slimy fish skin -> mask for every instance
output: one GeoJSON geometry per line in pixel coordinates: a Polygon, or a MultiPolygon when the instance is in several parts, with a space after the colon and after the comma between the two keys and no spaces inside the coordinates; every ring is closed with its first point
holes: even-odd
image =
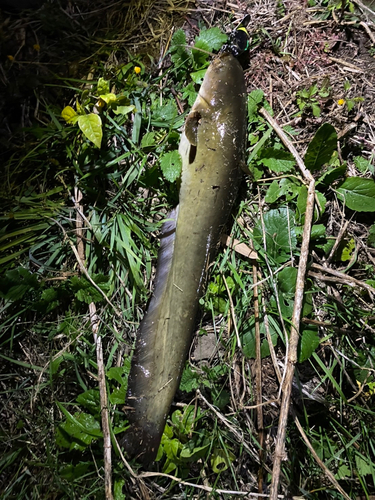
{"type": "Polygon", "coordinates": [[[170,408],[178,387],[191,342],[198,310],[198,303],[204,288],[206,273],[211,257],[216,251],[222,229],[230,213],[242,175],[241,170],[244,163],[246,132],[246,89],[242,67],[231,53],[225,51],[215,58],[208,68],[197,98],[187,118],[180,142],[179,151],[182,157],[182,172],[178,207],[170,213],[162,229],[154,293],[147,311],[138,331],[128,384],[127,405],[131,408],[128,413],[130,426],[123,440],[124,447],[129,456],[135,456],[142,464],[148,464],[155,459],[170,408]]]}

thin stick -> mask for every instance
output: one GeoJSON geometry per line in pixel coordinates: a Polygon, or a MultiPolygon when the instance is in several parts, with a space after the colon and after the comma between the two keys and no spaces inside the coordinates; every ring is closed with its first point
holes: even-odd
{"type": "Polygon", "coordinates": [[[330,274],[346,282],[347,285],[352,286],[356,286],[364,289],[371,294],[375,294],[375,288],[369,285],[368,284],[339,271],[313,263],[311,266],[312,269],[315,269],[325,273],[330,274]]]}
{"type": "Polygon", "coordinates": [[[264,450],[264,438],[263,417],[262,396],[262,372],[261,349],[260,327],[259,322],[259,301],[257,281],[257,267],[255,263],[253,265],[253,285],[254,309],[255,331],[256,355],[256,389],[257,419],[259,450],[259,455],[260,465],[258,473],[258,491],[263,492],[263,472],[264,450]]]}
{"type": "Polygon", "coordinates": [[[281,468],[281,462],[284,456],[286,429],[290,404],[292,384],[297,356],[297,350],[299,338],[299,329],[303,302],[305,279],[307,264],[311,229],[314,212],[315,182],[313,177],[307,169],[298,153],[278,124],[267,112],[263,107],[260,112],[266,119],[274,129],[286,147],[293,155],[308,185],[307,201],[301,251],[297,277],[291,328],[284,380],[282,391],[283,391],[274,459],[270,496],[270,500],[277,500],[281,468]]]}
{"type": "Polygon", "coordinates": [[[96,350],[98,369],[98,379],[100,398],[101,415],[103,436],[104,460],[105,490],[105,496],[106,500],[113,500],[112,487],[112,448],[111,443],[109,422],[108,403],[105,378],[104,362],[101,336],[97,334],[99,323],[98,317],[96,313],[96,308],[94,303],[89,304],[90,312],[90,317],[92,320],[92,327],[94,338],[96,341],[96,350]]]}
{"type": "Polygon", "coordinates": [[[295,417],[295,422],[298,429],[306,445],[309,449],[315,460],[329,479],[334,486],[343,496],[346,500],[350,500],[350,498],[342,488],[337,481],[334,476],[331,472],[322,461],[317,454],[307,437],[297,417],[295,417]]]}
{"type": "MultiPolygon", "coordinates": [[[[224,494],[236,496],[245,496],[248,498],[269,498],[267,494],[263,494],[255,493],[248,491],[242,491],[226,490],[218,489],[211,487],[203,485],[196,484],[184,481],[177,477],[169,474],[154,472],[145,472],[136,477],[140,478],[155,477],[166,477],[177,482],[182,485],[188,486],[210,492],[214,492],[218,494],[224,494]]],[[[277,499],[278,498],[284,499],[286,497],[283,495],[278,495],[277,499]]]]}
{"type": "MultiPolygon", "coordinates": [[[[98,333],[100,320],[97,314],[95,302],[90,302],[89,307],[91,328],[96,346],[96,350],[98,370],[98,378],[103,436],[104,458],[105,492],[105,496],[106,500],[113,500],[112,487],[112,451],[109,425],[108,404],[105,377],[104,361],[101,337],[98,333]]],[[[83,218],[82,216],[84,208],[80,203],[83,197],[82,192],[75,186],[75,207],[77,211],[76,220],[77,250],[72,244],[71,246],[80,265],[81,270],[85,270],[85,257],[83,235],[83,218]]]]}
{"type": "Polygon", "coordinates": [[[229,299],[230,305],[230,309],[233,323],[236,335],[238,347],[242,350],[242,347],[241,343],[237,326],[236,318],[235,314],[233,301],[231,295],[230,290],[226,281],[225,277],[223,273],[221,273],[225,286],[229,299]]]}

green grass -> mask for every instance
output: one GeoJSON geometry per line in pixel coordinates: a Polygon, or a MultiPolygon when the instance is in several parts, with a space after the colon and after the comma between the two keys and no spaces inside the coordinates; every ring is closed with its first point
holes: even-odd
{"type": "MultiPolygon", "coordinates": [[[[179,165],[176,154],[183,117],[170,93],[173,88],[188,110],[196,95],[196,83],[209,62],[207,51],[217,50],[224,39],[219,31],[202,32],[196,43],[202,50],[187,51],[184,32],[176,32],[170,50],[172,65],[161,73],[150,70],[141,56],[109,69],[97,66],[88,92],[85,80],[64,80],[74,100],[77,119],[67,123],[60,115],[66,103],[45,106],[46,126],[31,126],[25,150],[9,159],[3,173],[0,242],[2,272],[0,282],[1,407],[2,417],[0,436],[3,450],[0,462],[1,498],[104,498],[103,475],[103,450],[95,347],[88,312],[89,303],[95,303],[100,320],[99,330],[103,343],[112,435],[119,437],[127,426],[124,405],[133,339],[150,294],[161,223],[178,199],[179,165]],[[92,282],[82,272],[70,245],[77,245],[76,216],[72,198],[77,187],[83,195],[84,232],[83,243],[85,265],[92,282]],[[80,117],[101,116],[101,124],[95,119],[94,136],[80,117]],[[94,145],[101,133],[100,148],[94,145]]],[[[229,248],[221,248],[211,268],[206,293],[201,299],[200,335],[215,332],[217,347],[216,355],[205,365],[189,361],[176,399],[182,405],[172,409],[153,470],[175,475],[188,482],[228,491],[256,491],[259,459],[254,373],[255,347],[252,262],[229,248]],[[224,277],[231,295],[242,349],[238,348],[224,277]]],[[[373,401],[375,396],[373,296],[349,283],[325,282],[323,276],[308,278],[305,296],[297,372],[299,383],[293,389],[294,408],[316,453],[350,497],[375,494],[375,450],[373,401]],[[307,320],[316,320],[329,326],[318,328],[307,320]]],[[[270,107],[261,90],[249,93],[249,171],[227,229],[231,236],[254,246],[259,256],[257,267],[259,285],[261,349],[263,361],[263,399],[273,401],[278,395],[277,379],[271,360],[271,350],[284,363],[291,318],[307,191],[296,174],[295,161],[258,112],[260,106],[270,107]]],[[[304,160],[316,176],[320,212],[316,214],[310,251],[322,259],[329,255],[336,234],[326,234],[329,221],[336,216],[332,208],[334,199],[346,217],[370,230],[372,214],[362,196],[375,198],[374,183],[362,183],[372,165],[356,159],[358,185],[350,187],[345,184],[346,166],[337,158],[337,134],[327,123],[312,138],[304,160]]],[[[341,498],[307,449],[291,417],[286,440],[287,459],[282,465],[282,489],[294,495],[314,499],[341,498]]],[[[357,234],[352,230],[330,263],[374,287],[374,266],[359,251],[357,234]],[[349,244],[352,237],[357,244],[355,249],[349,244]]],[[[272,403],[264,406],[264,431],[268,437],[263,462],[265,483],[269,485],[279,407],[272,403]]],[[[113,479],[116,500],[133,495],[129,472],[114,448],[113,479]]],[[[182,491],[189,499],[198,494],[194,486],[180,486],[167,477],[156,477],[147,487],[164,493],[165,499],[182,491]]],[[[374,246],[371,238],[362,240],[368,249],[374,246]]],[[[300,112],[313,115],[308,104],[300,112]]],[[[300,133],[288,127],[288,134],[300,133]]]]}

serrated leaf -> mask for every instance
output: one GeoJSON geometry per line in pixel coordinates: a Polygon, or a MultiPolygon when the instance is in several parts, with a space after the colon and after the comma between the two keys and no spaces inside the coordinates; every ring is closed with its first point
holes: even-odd
{"type": "Polygon", "coordinates": [[[373,170],[372,164],[366,159],[362,157],[359,156],[355,156],[353,160],[356,167],[361,173],[365,173],[368,170],[373,170]]]}
{"type": "Polygon", "coordinates": [[[180,176],[182,168],[182,160],[180,155],[178,151],[172,151],[166,153],[160,157],[160,165],[164,178],[170,182],[175,182],[178,177],[180,176]]]}
{"type": "Polygon", "coordinates": [[[335,473],[335,478],[339,480],[342,479],[349,477],[351,477],[351,472],[349,468],[346,464],[343,464],[339,466],[339,467],[336,474],[335,473]]]}
{"type": "Polygon", "coordinates": [[[319,345],[320,341],[317,329],[313,330],[314,329],[307,329],[303,331],[300,340],[298,351],[299,351],[298,356],[298,361],[301,363],[309,358],[319,345]]]}
{"type": "Polygon", "coordinates": [[[375,212],[375,182],[371,179],[365,179],[358,177],[350,177],[343,182],[337,190],[338,197],[345,202],[345,204],[349,209],[361,212],[375,212]]]}
{"type": "Polygon", "coordinates": [[[333,153],[337,148],[337,135],[336,131],[332,125],[326,123],[319,128],[308,147],[304,160],[306,167],[312,172],[318,170],[326,163],[328,163],[333,153]]]}
{"type": "Polygon", "coordinates": [[[194,103],[198,94],[195,88],[194,82],[190,82],[187,86],[182,89],[182,99],[188,101],[189,106],[192,106],[194,103]]]}
{"type": "Polygon", "coordinates": [[[98,80],[97,89],[98,95],[102,97],[103,99],[103,95],[108,94],[109,94],[110,90],[110,82],[107,80],[101,77],[98,80]]]}
{"type": "Polygon", "coordinates": [[[75,124],[78,120],[78,115],[74,109],[70,106],[66,106],[62,111],[61,114],[62,118],[68,123],[75,124]]]}
{"type": "Polygon", "coordinates": [[[102,122],[100,116],[93,113],[85,115],[80,115],[78,119],[78,123],[79,127],[85,136],[96,146],[100,149],[101,145],[102,137],[103,133],[102,132],[102,122]]]}
{"type": "Polygon", "coordinates": [[[198,373],[192,370],[192,368],[188,365],[187,365],[184,370],[181,379],[179,389],[180,390],[188,393],[199,388],[200,386],[200,377],[198,373]]]}
{"type": "Polygon", "coordinates": [[[183,66],[187,64],[191,58],[191,54],[186,48],[186,36],[183,30],[179,28],[172,37],[170,50],[171,54],[171,60],[174,65],[178,67],[183,66]]]}
{"type": "Polygon", "coordinates": [[[356,248],[355,242],[353,238],[352,237],[349,241],[345,241],[345,246],[342,248],[340,248],[340,251],[338,256],[339,260],[343,262],[350,261],[356,248]]]}
{"type": "Polygon", "coordinates": [[[55,301],[58,297],[58,291],[54,288],[50,288],[43,290],[43,291],[41,295],[41,300],[48,302],[50,302],[55,301]]]}
{"type": "Polygon", "coordinates": [[[156,142],[155,138],[156,136],[155,132],[149,131],[151,132],[147,132],[142,138],[140,147],[142,148],[146,148],[151,147],[156,145],[156,142]]]}
{"type": "Polygon", "coordinates": [[[152,109],[152,121],[164,122],[167,124],[172,120],[178,116],[177,106],[174,100],[166,100],[161,107],[159,106],[152,109]]]}
{"type": "Polygon", "coordinates": [[[373,468],[370,464],[369,461],[360,456],[356,454],[355,458],[356,466],[359,475],[362,476],[368,475],[373,473],[373,468]]]}
{"type": "Polygon", "coordinates": [[[297,196],[301,188],[301,186],[297,184],[293,181],[287,178],[285,178],[278,180],[274,180],[269,187],[266,193],[265,198],[266,203],[273,203],[282,196],[286,196],[286,200],[289,201],[297,196]]]}
{"type": "Polygon", "coordinates": [[[195,40],[195,46],[198,47],[204,44],[207,49],[210,52],[219,50],[222,46],[227,40],[227,35],[221,32],[220,28],[215,27],[204,30],[201,30],[199,36],[195,40]]]}
{"type": "Polygon", "coordinates": [[[247,104],[248,108],[248,117],[249,123],[251,123],[255,121],[258,121],[258,110],[259,106],[262,102],[264,97],[264,93],[262,90],[256,89],[258,90],[253,90],[248,96],[247,104]]]}

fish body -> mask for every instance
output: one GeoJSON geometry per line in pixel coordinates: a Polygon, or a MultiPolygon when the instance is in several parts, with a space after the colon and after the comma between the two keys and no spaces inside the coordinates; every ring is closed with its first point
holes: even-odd
{"type": "Polygon", "coordinates": [[[213,60],[207,71],[197,98],[187,118],[180,142],[179,151],[183,160],[179,200],[179,206],[171,212],[162,229],[154,293],[138,333],[128,384],[127,404],[133,409],[129,411],[130,428],[125,435],[124,446],[129,455],[137,456],[138,460],[146,464],[155,459],[169,410],[178,387],[194,329],[199,299],[202,293],[207,269],[212,253],[216,250],[222,228],[229,215],[241,177],[241,168],[243,164],[246,129],[246,89],[242,67],[231,53],[223,53],[213,60]]]}

